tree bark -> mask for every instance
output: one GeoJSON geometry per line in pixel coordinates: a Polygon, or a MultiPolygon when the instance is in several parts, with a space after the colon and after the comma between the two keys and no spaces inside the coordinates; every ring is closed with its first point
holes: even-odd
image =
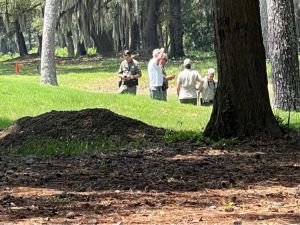
{"type": "Polygon", "coordinates": [[[94,21],[90,21],[91,25],[91,29],[90,33],[95,45],[96,45],[97,53],[103,56],[112,56],[113,50],[113,45],[111,37],[112,35],[109,36],[107,31],[101,31],[97,32],[96,25],[94,21]]]}
{"type": "Polygon", "coordinates": [[[2,38],[0,38],[0,51],[3,55],[4,54],[8,53],[8,42],[6,38],[4,37],[2,38]]]}
{"type": "MultiPolygon", "coordinates": [[[[294,0],[295,17],[296,21],[296,26],[297,36],[298,44],[298,48],[300,48],[300,1],[298,0],[294,0]]],[[[297,50],[300,52],[300,49],[297,50]]]]}
{"type": "Polygon", "coordinates": [[[273,103],[273,107],[284,110],[300,110],[300,82],[297,40],[297,36],[296,32],[294,8],[292,0],[267,0],[268,10],[268,28],[269,39],[268,39],[270,50],[269,50],[272,69],[272,77],[274,94],[273,103]]]}
{"type": "Polygon", "coordinates": [[[269,59],[269,54],[268,37],[268,23],[267,6],[267,1],[265,0],[260,0],[260,12],[261,24],[262,30],[263,42],[265,49],[267,59],[268,57],[269,59]]]}
{"type": "Polygon", "coordinates": [[[58,10],[59,0],[46,0],[45,7],[45,12],[43,30],[42,48],[41,65],[41,83],[43,84],[58,85],[57,80],[56,74],[55,55],[55,32],[57,17],[58,10]]]}
{"type": "Polygon", "coordinates": [[[144,51],[149,54],[153,51],[152,50],[159,47],[159,42],[158,37],[157,26],[159,17],[159,13],[161,2],[161,0],[147,0],[146,3],[146,10],[147,10],[145,14],[146,18],[146,20],[143,33],[143,39],[144,51]]]}
{"type": "Polygon", "coordinates": [[[179,57],[184,56],[183,43],[183,30],[181,14],[181,0],[169,0],[170,23],[169,25],[170,35],[170,56],[173,57],[179,57]]]}
{"type": "Polygon", "coordinates": [[[20,56],[23,57],[27,55],[28,55],[27,46],[26,48],[25,39],[23,33],[21,30],[21,27],[19,21],[17,20],[19,19],[15,20],[15,29],[17,42],[20,56]]]}
{"type": "Polygon", "coordinates": [[[245,0],[235,1],[213,0],[213,5],[215,20],[216,49],[218,69],[218,86],[212,114],[208,124],[205,130],[204,135],[212,138],[218,140],[218,139],[234,137],[245,138],[250,136],[265,135],[277,137],[281,135],[281,131],[271,109],[267,86],[267,81],[265,55],[261,31],[259,13],[259,0],[245,0]]]}
{"type": "Polygon", "coordinates": [[[139,42],[140,44],[139,28],[138,22],[134,21],[131,27],[131,32],[130,37],[131,35],[130,42],[130,49],[131,51],[135,51],[139,49],[140,45],[139,42]]]}
{"type": "Polygon", "coordinates": [[[67,49],[68,53],[68,57],[74,57],[75,55],[74,44],[72,36],[72,32],[70,31],[68,31],[66,35],[67,49]]]}
{"type": "Polygon", "coordinates": [[[42,36],[38,34],[37,33],[38,39],[38,55],[41,56],[42,54],[42,36]]]}
{"type": "Polygon", "coordinates": [[[77,49],[76,56],[85,56],[87,55],[87,51],[85,47],[84,42],[81,42],[81,41],[77,43],[77,49]]]}

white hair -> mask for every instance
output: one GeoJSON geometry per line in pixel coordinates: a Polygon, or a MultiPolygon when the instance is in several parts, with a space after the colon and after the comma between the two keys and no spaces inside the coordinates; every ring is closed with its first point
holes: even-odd
{"type": "Polygon", "coordinates": [[[154,57],[158,57],[156,56],[160,53],[160,49],[154,49],[152,55],[154,57]]]}
{"type": "Polygon", "coordinates": [[[208,70],[208,74],[214,74],[215,73],[215,69],[213,68],[209,68],[208,70]]]}

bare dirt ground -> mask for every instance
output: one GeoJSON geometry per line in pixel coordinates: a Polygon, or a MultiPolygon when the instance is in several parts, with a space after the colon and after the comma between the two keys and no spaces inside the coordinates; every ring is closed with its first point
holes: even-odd
{"type": "Polygon", "coordinates": [[[0,159],[0,224],[125,224],[223,224],[300,224],[300,145],[298,137],[272,142],[249,142],[229,147],[215,147],[186,142],[166,145],[161,140],[163,131],[132,119],[123,117],[103,109],[88,109],[77,112],[51,112],[34,118],[28,117],[19,120],[10,128],[0,133],[0,146],[3,150],[0,159]],[[32,155],[26,156],[5,154],[10,146],[14,146],[22,150],[22,145],[33,139],[42,141],[46,138],[65,140],[72,138],[93,140],[93,139],[117,136],[122,140],[141,138],[147,141],[136,150],[123,148],[111,153],[101,154],[84,154],[73,156],[40,157],[32,155]]]}

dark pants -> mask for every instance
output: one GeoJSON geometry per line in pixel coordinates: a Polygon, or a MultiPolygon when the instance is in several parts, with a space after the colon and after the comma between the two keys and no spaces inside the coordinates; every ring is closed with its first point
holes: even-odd
{"type": "Polygon", "coordinates": [[[155,87],[150,87],[150,96],[152,99],[164,101],[164,93],[161,86],[157,86],[155,87]]]}
{"type": "Polygon", "coordinates": [[[180,99],[180,103],[185,104],[190,104],[197,105],[197,98],[192,98],[194,99],[180,99]]]}
{"type": "Polygon", "coordinates": [[[204,106],[208,106],[213,105],[213,100],[207,101],[203,101],[202,97],[201,100],[201,105],[204,106]]]}
{"type": "Polygon", "coordinates": [[[136,95],[137,90],[137,86],[133,86],[129,87],[129,86],[123,84],[123,85],[120,86],[118,92],[120,94],[129,94],[136,95]]]}

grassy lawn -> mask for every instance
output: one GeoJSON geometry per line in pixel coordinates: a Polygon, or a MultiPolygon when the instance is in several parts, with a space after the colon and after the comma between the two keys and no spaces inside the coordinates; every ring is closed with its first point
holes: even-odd
{"type": "MultiPolygon", "coordinates": [[[[121,59],[97,59],[95,60],[86,60],[76,61],[60,60],[57,66],[57,70],[59,86],[55,87],[40,85],[39,77],[37,69],[38,61],[30,63],[26,62],[20,62],[21,70],[20,74],[15,74],[14,67],[14,61],[6,62],[2,62],[0,68],[0,91],[1,103],[0,128],[5,128],[14,122],[17,119],[24,116],[32,116],[53,110],[77,110],[87,108],[105,108],[126,116],[143,121],[148,124],[160,127],[181,131],[202,132],[209,119],[211,111],[211,107],[198,107],[179,104],[175,91],[175,80],[170,82],[169,94],[169,98],[168,102],[160,102],[150,100],[148,92],[148,76],[146,70],[146,61],[140,61],[143,76],[142,76],[139,87],[137,96],[123,96],[116,94],[118,78],[117,77],[117,72],[121,59]]],[[[216,67],[215,57],[209,56],[193,59],[193,68],[198,70],[203,77],[209,67],[216,67]]],[[[177,74],[181,71],[182,60],[171,60],[167,67],[167,74],[177,74]]],[[[292,126],[300,128],[300,113],[291,113],[290,121],[292,126]]],[[[288,119],[288,112],[275,111],[275,113],[281,117],[283,125],[288,119]]]]}

